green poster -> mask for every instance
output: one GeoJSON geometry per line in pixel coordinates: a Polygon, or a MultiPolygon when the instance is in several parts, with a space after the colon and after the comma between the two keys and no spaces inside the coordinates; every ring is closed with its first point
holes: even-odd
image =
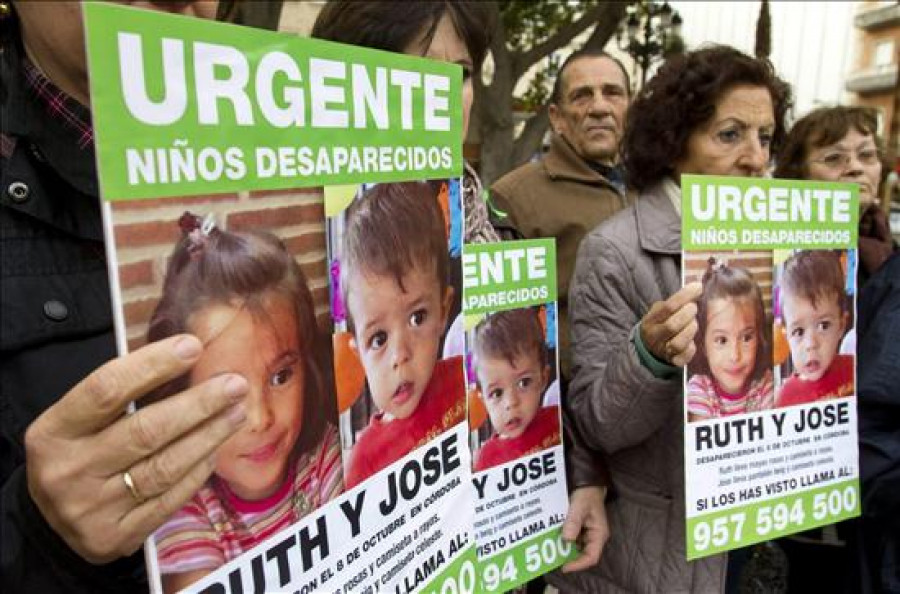
{"type": "Polygon", "coordinates": [[[91,92],[102,194],[106,200],[230,192],[459,176],[462,172],[461,67],[399,54],[364,49],[271,32],[90,2],[84,5],[91,76],[91,92]]]}
{"type": "Polygon", "coordinates": [[[785,249],[799,247],[809,249],[848,248],[856,245],[858,212],[858,190],[856,184],[755,178],[744,178],[684,175],[682,179],[682,237],[684,250],[755,249],[785,249]]]}
{"type": "MultiPolygon", "coordinates": [[[[205,347],[191,372],[158,388],[151,397],[166,398],[240,374],[248,383],[244,422],[216,452],[212,476],[144,543],[152,592],[425,592],[474,591],[477,568],[462,356],[438,354],[444,309],[423,305],[389,274],[381,285],[360,271],[349,294],[362,295],[389,286],[407,301],[380,295],[343,308],[330,289],[339,272],[341,238],[353,218],[334,220],[360,189],[360,203],[386,192],[389,208],[398,208],[396,193],[408,199],[404,213],[390,212],[384,224],[358,224],[356,231],[368,234],[363,251],[392,239],[399,245],[382,251],[399,255],[417,239],[440,247],[442,267],[460,279],[462,138],[461,67],[429,60],[97,2],[84,3],[98,163],[118,348],[122,354],[183,332],[195,334],[205,347]],[[415,336],[427,324],[430,349],[408,347],[401,374],[383,373],[376,354],[352,365],[359,344],[370,351],[415,336]],[[375,328],[366,344],[335,331],[339,317],[352,311],[358,321],[386,311],[390,328],[375,328]],[[352,405],[374,385],[383,399],[342,439],[354,416],[352,405]],[[361,461],[362,439],[377,424],[395,448],[369,448],[377,467],[361,461]],[[423,231],[419,208],[430,212],[433,233],[423,231]],[[408,224],[403,233],[394,232],[405,212],[408,224]]],[[[429,297],[455,293],[451,286],[442,291],[435,272],[416,259],[425,279],[418,286],[429,297]]]]}
{"type": "Polygon", "coordinates": [[[555,239],[539,239],[463,246],[462,262],[469,401],[470,441],[473,451],[475,503],[474,536],[478,558],[478,592],[506,592],[579,556],[574,545],[561,539],[561,524],[567,515],[568,503],[560,410],[560,388],[557,351],[557,289],[555,239]]]}

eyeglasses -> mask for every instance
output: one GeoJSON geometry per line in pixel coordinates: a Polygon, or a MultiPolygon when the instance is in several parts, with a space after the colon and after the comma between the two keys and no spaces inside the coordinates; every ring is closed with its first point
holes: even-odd
{"type": "MultiPolygon", "coordinates": [[[[835,170],[842,170],[847,168],[850,163],[853,153],[845,151],[833,151],[825,154],[821,157],[817,159],[812,159],[811,162],[821,164],[830,169],[835,170]]],[[[855,153],[858,162],[866,166],[874,165],[880,162],[881,154],[876,148],[864,148],[855,153]]]]}

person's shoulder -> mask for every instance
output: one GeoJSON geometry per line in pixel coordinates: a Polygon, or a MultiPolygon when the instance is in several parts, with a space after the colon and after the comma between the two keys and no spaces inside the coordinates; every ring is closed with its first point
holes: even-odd
{"type": "Polygon", "coordinates": [[[378,470],[377,457],[392,440],[394,432],[390,431],[390,423],[381,422],[381,413],[377,413],[370,420],[369,424],[359,435],[358,439],[351,449],[347,466],[344,476],[345,488],[349,490],[370,477],[378,470]]]}
{"type": "Polygon", "coordinates": [[[752,381],[748,389],[746,405],[749,410],[766,410],[771,408],[774,404],[774,377],[771,369],[766,369],[762,375],[752,381]]]}
{"type": "Polygon", "coordinates": [[[602,237],[617,237],[622,236],[637,239],[635,215],[636,213],[634,204],[620,210],[602,222],[590,232],[589,236],[602,237]]]}
{"type": "Polygon", "coordinates": [[[535,176],[545,176],[542,161],[530,161],[511,170],[499,178],[492,184],[492,188],[514,187],[523,183],[535,176]]]}
{"type": "Polygon", "coordinates": [[[764,389],[771,389],[774,385],[774,375],[772,369],[766,368],[763,374],[752,381],[751,387],[755,388],[764,389]]]}
{"type": "Polygon", "coordinates": [[[409,418],[417,423],[430,423],[436,420],[442,429],[449,428],[464,420],[466,408],[465,379],[463,369],[463,356],[453,356],[436,362],[423,399],[413,415],[409,418]]]}
{"type": "Polygon", "coordinates": [[[608,248],[613,247],[620,252],[636,251],[638,244],[638,237],[633,204],[617,212],[599,224],[584,237],[579,248],[579,252],[584,251],[592,256],[608,251],[608,248]]]}
{"type": "Polygon", "coordinates": [[[795,374],[787,378],[781,387],[776,398],[776,407],[790,406],[795,404],[799,404],[803,402],[803,396],[806,390],[804,388],[804,381],[795,374]]]}
{"type": "Polygon", "coordinates": [[[541,425],[545,425],[551,428],[559,423],[559,407],[556,405],[549,405],[540,408],[536,414],[536,418],[541,425]]]}
{"type": "Polygon", "coordinates": [[[473,469],[476,472],[484,471],[503,462],[505,449],[502,444],[498,434],[494,433],[475,453],[475,459],[473,469]]]}
{"type": "Polygon", "coordinates": [[[455,392],[457,387],[464,389],[465,385],[464,371],[463,370],[464,360],[462,355],[456,355],[446,358],[437,360],[435,364],[429,384],[436,389],[447,391],[455,392]]]}
{"type": "Polygon", "coordinates": [[[368,425],[361,431],[354,445],[354,449],[364,450],[371,444],[383,438],[387,431],[391,423],[385,420],[382,412],[376,412],[370,417],[368,425]]]}
{"type": "Polygon", "coordinates": [[[319,443],[313,447],[310,451],[298,457],[297,468],[299,473],[303,472],[304,467],[326,467],[332,465],[335,459],[340,460],[340,441],[337,428],[331,423],[327,423],[319,443]]]}
{"type": "Polygon", "coordinates": [[[540,161],[533,161],[522,165],[506,173],[491,185],[491,191],[501,195],[509,201],[521,200],[536,196],[535,180],[547,177],[540,161]]]}
{"type": "Polygon", "coordinates": [[[316,450],[305,455],[298,456],[295,466],[295,478],[294,482],[295,490],[310,494],[314,500],[314,505],[318,506],[336,496],[343,488],[343,471],[339,436],[336,428],[333,424],[328,423],[319,445],[316,450]]]}

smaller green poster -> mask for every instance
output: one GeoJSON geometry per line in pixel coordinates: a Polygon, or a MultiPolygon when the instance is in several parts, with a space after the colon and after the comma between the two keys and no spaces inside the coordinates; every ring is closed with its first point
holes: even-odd
{"type": "Polygon", "coordinates": [[[553,239],[540,239],[487,244],[476,244],[466,245],[462,257],[463,283],[463,307],[466,315],[538,305],[556,300],[556,266],[555,243],[553,239]]]}
{"type": "Polygon", "coordinates": [[[466,332],[466,365],[469,408],[469,441],[473,450],[474,536],[479,562],[478,592],[506,592],[579,556],[575,544],[562,540],[561,527],[568,509],[568,502],[560,409],[560,388],[557,351],[555,239],[532,240],[463,246],[463,302],[466,332]]]}

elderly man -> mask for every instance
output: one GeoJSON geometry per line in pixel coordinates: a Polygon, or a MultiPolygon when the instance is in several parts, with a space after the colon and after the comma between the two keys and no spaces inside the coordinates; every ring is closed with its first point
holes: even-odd
{"type": "Polygon", "coordinates": [[[555,237],[557,241],[560,322],[559,326],[560,352],[563,377],[568,379],[570,366],[568,317],[567,313],[568,289],[578,246],[583,236],[601,222],[628,204],[622,175],[618,165],[618,152],[630,96],[630,86],[627,72],[618,60],[599,50],[582,50],[572,54],[562,65],[553,90],[549,114],[554,133],[549,150],[541,161],[527,164],[507,174],[492,186],[492,200],[496,208],[505,213],[508,222],[526,238],[555,237]]]}

